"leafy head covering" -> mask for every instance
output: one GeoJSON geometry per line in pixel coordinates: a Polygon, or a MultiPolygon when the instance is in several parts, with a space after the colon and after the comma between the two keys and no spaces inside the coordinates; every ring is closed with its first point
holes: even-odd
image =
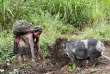
{"type": "Polygon", "coordinates": [[[17,37],[20,35],[27,34],[25,33],[32,32],[42,32],[43,28],[42,26],[38,26],[33,29],[31,29],[31,24],[25,20],[20,20],[18,21],[13,24],[13,29],[12,27],[13,34],[17,37]]]}
{"type": "Polygon", "coordinates": [[[34,28],[34,32],[42,32],[43,28],[42,26],[38,26],[34,28]]]}
{"type": "Polygon", "coordinates": [[[28,32],[32,32],[31,25],[30,23],[25,20],[20,20],[18,21],[13,24],[13,28],[12,29],[14,35],[20,35],[28,32]]]}

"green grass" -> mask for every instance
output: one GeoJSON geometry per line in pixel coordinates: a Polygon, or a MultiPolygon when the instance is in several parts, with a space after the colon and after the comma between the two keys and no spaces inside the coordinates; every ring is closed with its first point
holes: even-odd
{"type": "Polygon", "coordinates": [[[110,28],[109,24],[100,24],[100,27],[99,25],[97,26],[92,27],[94,28],[86,27],[83,31],[79,32],[79,35],[73,35],[75,34],[71,35],[70,40],[77,40],[90,39],[94,39],[101,40],[103,42],[107,40],[110,40],[110,34],[109,36],[110,32],[110,28]]]}
{"type": "Polygon", "coordinates": [[[44,57],[45,56],[49,55],[47,47],[54,42],[55,42],[56,38],[61,37],[67,38],[69,40],[73,40],[92,39],[90,38],[97,39],[102,41],[109,40],[110,38],[110,0],[32,0],[27,0],[26,2],[18,0],[0,0],[0,27],[1,25],[3,29],[0,33],[0,56],[2,56],[0,59],[0,61],[6,61],[10,60],[11,54],[13,47],[13,41],[12,26],[17,20],[26,20],[33,24],[33,27],[39,25],[43,26],[44,29],[42,35],[41,33],[40,41],[41,49],[42,49],[44,53],[44,57]],[[93,28],[90,28],[91,27],[93,28]]]}
{"type": "MultiPolygon", "coordinates": [[[[98,24],[104,21],[109,20],[110,16],[110,1],[108,0],[91,0],[93,1],[87,0],[64,0],[66,1],[62,0],[34,0],[29,1],[27,0],[26,2],[18,0],[1,0],[0,5],[1,8],[0,13],[1,17],[0,15],[0,22],[3,27],[4,28],[8,28],[8,29],[12,27],[12,25],[16,20],[23,19],[27,20],[33,23],[36,23],[32,21],[35,19],[31,18],[31,15],[38,15],[42,16],[43,14],[42,15],[43,11],[45,15],[45,12],[49,12],[52,16],[56,16],[66,24],[68,24],[68,23],[74,26],[75,27],[80,28],[78,27],[82,28],[87,25],[92,23],[93,24],[98,24]]],[[[39,24],[38,21],[37,23],[39,24]]]]}
{"type": "Polygon", "coordinates": [[[0,56],[2,56],[0,59],[0,61],[9,61],[10,60],[9,56],[10,58],[13,47],[13,35],[11,31],[12,30],[4,30],[4,31],[0,33],[0,56]]]}
{"type": "MultiPolygon", "coordinates": [[[[41,49],[42,49],[44,53],[44,57],[45,56],[49,55],[48,50],[48,45],[53,44],[51,43],[55,42],[56,38],[61,37],[67,38],[69,40],[73,40],[71,41],[76,40],[91,39],[97,39],[102,41],[109,40],[110,38],[110,28],[109,24],[105,24],[103,23],[97,26],[97,25],[92,28],[86,27],[84,27],[86,28],[82,30],[84,31],[79,31],[72,26],[65,25],[60,21],[58,19],[54,19],[49,13],[44,14],[46,15],[38,16],[36,15],[35,17],[35,15],[31,18],[36,17],[35,21],[36,20],[41,22],[40,26],[41,24],[44,27],[43,32],[41,35],[40,40],[41,49]],[[75,33],[75,31],[74,33],[75,29],[78,35],[73,34],[75,33]]],[[[1,32],[0,33],[0,54],[2,57],[0,59],[1,61],[5,61],[12,60],[8,57],[12,57],[12,53],[11,55],[13,48],[13,36],[12,31],[10,28],[9,30],[5,30],[1,32]]],[[[36,26],[38,25],[34,25],[32,26],[36,26]]]]}

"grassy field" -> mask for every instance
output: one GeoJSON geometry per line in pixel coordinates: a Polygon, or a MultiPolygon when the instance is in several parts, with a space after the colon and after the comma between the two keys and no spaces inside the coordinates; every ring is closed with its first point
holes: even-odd
{"type": "Polygon", "coordinates": [[[47,52],[48,49],[47,48],[51,43],[55,42],[56,38],[61,37],[67,38],[69,40],[73,40],[92,39],[90,38],[97,39],[103,41],[110,40],[110,0],[0,0],[0,56],[3,56],[1,57],[0,58],[0,62],[6,62],[12,59],[13,58],[9,58],[12,56],[13,43],[14,37],[13,39],[12,29],[13,23],[17,21],[18,20],[26,20],[33,24],[32,27],[39,25],[43,26],[44,29],[40,39],[41,50],[42,49],[44,53],[44,56],[46,56],[50,53],[47,52]]]}

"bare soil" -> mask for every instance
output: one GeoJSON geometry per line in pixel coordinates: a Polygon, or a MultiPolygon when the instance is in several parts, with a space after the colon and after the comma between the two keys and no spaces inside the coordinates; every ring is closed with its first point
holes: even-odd
{"type": "MultiPolygon", "coordinates": [[[[95,67],[90,66],[87,64],[83,67],[76,67],[76,70],[71,72],[66,69],[70,66],[71,66],[70,63],[71,62],[69,58],[68,58],[66,54],[64,54],[62,48],[63,48],[62,46],[62,42],[68,41],[66,40],[68,39],[63,39],[60,38],[56,39],[56,42],[52,44],[48,47],[49,53],[50,51],[50,56],[48,56],[47,55],[46,60],[42,61],[44,60],[37,60],[37,63],[33,63],[31,62],[31,58],[28,57],[27,60],[24,60],[24,64],[22,65],[17,64],[17,63],[14,65],[9,65],[6,63],[1,63],[0,66],[0,73],[12,73],[17,74],[15,73],[24,74],[22,73],[27,74],[47,74],[45,73],[50,74],[110,74],[110,61],[105,58],[102,55],[99,59],[98,65],[95,67]],[[5,71],[2,71],[3,70],[5,71]]],[[[103,54],[110,57],[110,41],[105,41],[106,53],[103,54]]]]}

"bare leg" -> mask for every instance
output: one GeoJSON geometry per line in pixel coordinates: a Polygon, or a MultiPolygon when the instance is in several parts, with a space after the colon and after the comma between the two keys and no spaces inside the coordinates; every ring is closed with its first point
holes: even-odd
{"type": "Polygon", "coordinates": [[[19,64],[23,64],[23,55],[19,54],[18,57],[19,64]]]}
{"type": "Polygon", "coordinates": [[[32,62],[35,62],[36,63],[35,57],[36,59],[34,52],[34,50],[31,50],[32,60],[32,62]]]}

